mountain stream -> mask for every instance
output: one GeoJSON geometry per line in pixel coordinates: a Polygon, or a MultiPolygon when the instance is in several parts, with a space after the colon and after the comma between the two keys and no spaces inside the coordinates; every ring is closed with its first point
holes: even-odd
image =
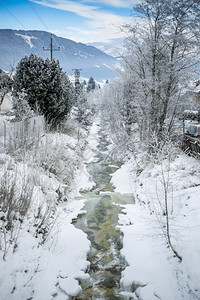
{"type": "Polygon", "coordinates": [[[87,235],[91,243],[91,250],[88,256],[88,260],[90,263],[90,268],[88,271],[90,278],[87,280],[80,280],[82,291],[81,295],[74,297],[73,300],[87,300],[92,299],[105,300],[125,299],[120,294],[120,285],[121,271],[125,268],[126,264],[120,255],[120,251],[122,247],[122,234],[116,227],[118,224],[118,214],[123,212],[119,204],[135,203],[132,194],[122,194],[114,192],[114,188],[111,182],[111,174],[120,168],[121,162],[109,161],[107,148],[109,144],[106,134],[101,130],[99,130],[98,134],[99,140],[93,163],[88,164],[87,168],[90,175],[95,183],[95,186],[88,192],[82,192],[80,196],[86,199],[84,208],[83,208],[86,213],[79,215],[78,218],[73,221],[74,226],[84,231],[87,235]]]}

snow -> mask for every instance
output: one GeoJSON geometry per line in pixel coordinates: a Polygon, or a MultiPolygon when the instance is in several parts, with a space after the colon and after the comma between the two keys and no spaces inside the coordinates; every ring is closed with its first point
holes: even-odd
{"type": "Polygon", "coordinates": [[[0,107],[2,111],[3,110],[11,110],[13,107],[12,98],[11,93],[8,93],[7,96],[6,94],[3,102],[0,107]]]}
{"type": "MultiPolygon", "coordinates": [[[[0,153],[0,162],[2,166],[0,170],[0,177],[1,181],[5,170],[9,170],[9,174],[16,174],[19,188],[28,172],[31,176],[29,180],[34,184],[30,210],[27,216],[22,223],[15,250],[11,244],[3,261],[3,256],[4,252],[2,247],[0,254],[0,295],[1,300],[29,299],[32,297],[38,300],[46,300],[53,299],[56,295],[56,299],[70,299],[82,291],[78,279],[88,278],[86,271],[88,268],[87,254],[90,249],[90,242],[87,238],[86,234],[80,230],[75,228],[72,222],[82,211],[84,204],[84,199],[77,198],[78,192],[82,187],[84,189],[93,184],[89,180],[89,176],[82,161],[86,161],[92,152],[92,148],[95,148],[96,143],[92,135],[88,145],[90,145],[88,151],[85,147],[85,156],[80,153],[81,149],[84,147],[85,133],[81,131],[81,142],[77,143],[76,136],[56,133],[52,134],[45,134],[40,140],[39,147],[39,153],[35,152],[33,158],[31,153],[26,153],[20,163],[8,154],[0,153]],[[52,208],[52,221],[49,225],[51,229],[44,244],[41,233],[34,237],[34,224],[40,221],[36,218],[36,213],[40,207],[40,212],[45,218],[49,204],[52,208]],[[38,166],[42,163],[44,166],[53,168],[54,173],[50,173],[50,169],[45,170],[38,166]],[[63,200],[56,205],[59,192],[63,200]],[[69,184],[69,177],[75,176],[75,179],[69,184]],[[82,170],[85,176],[79,175],[82,170]],[[65,178],[67,178],[67,186],[65,183],[65,178]],[[53,221],[54,226],[50,225],[53,221]],[[74,174],[74,170],[78,169],[74,174]]],[[[97,128],[92,128],[91,133],[95,134],[97,128]]],[[[4,245],[1,240],[1,245],[4,245]]]]}
{"type": "Polygon", "coordinates": [[[135,204],[128,204],[124,206],[123,213],[119,215],[119,227],[123,234],[123,247],[120,254],[126,259],[127,266],[122,273],[121,284],[121,295],[128,297],[136,297],[133,299],[152,300],[156,299],[169,300],[177,300],[200,299],[200,262],[199,258],[200,252],[200,245],[199,241],[200,231],[199,214],[200,216],[200,203],[199,199],[200,185],[200,164],[198,160],[184,154],[180,151],[174,155],[173,159],[170,163],[164,159],[159,163],[147,163],[142,155],[138,155],[137,159],[127,161],[113,176],[112,181],[116,187],[116,191],[125,192],[128,188],[130,182],[129,191],[133,192],[136,202],[135,204]],[[170,230],[172,241],[174,247],[182,257],[181,263],[168,246],[163,231],[164,217],[159,215],[158,198],[162,199],[163,194],[162,187],[162,179],[163,173],[166,179],[169,173],[169,189],[168,197],[173,199],[169,200],[170,208],[173,207],[173,213],[170,217],[170,230]],[[137,172],[139,162],[141,170],[137,172]]]}
{"type": "MultiPolygon", "coordinates": [[[[27,173],[31,174],[34,185],[30,212],[27,219],[23,222],[17,242],[17,248],[13,250],[11,245],[4,260],[1,248],[0,270],[0,294],[2,300],[30,299],[45,300],[53,299],[66,300],[77,296],[81,291],[78,279],[86,279],[90,276],[86,273],[89,266],[87,255],[90,249],[90,242],[84,232],[74,227],[73,221],[79,214],[84,213],[83,209],[85,200],[80,197],[79,191],[89,189],[93,186],[84,164],[95,160],[94,151],[97,147],[97,135],[99,128],[98,121],[92,127],[85,147],[82,140],[82,144],[78,146],[75,134],[71,136],[59,133],[47,134],[40,139],[40,155],[33,158],[28,152],[28,164],[26,154],[21,162],[5,153],[0,153],[0,179],[4,175],[4,169],[8,170],[8,174],[14,174],[17,169],[17,179],[19,184],[27,173]],[[55,211],[53,219],[55,223],[45,243],[42,243],[42,237],[38,234],[37,239],[33,234],[34,222],[36,222],[35,213],[40,206],[43,213],[49,203],[56,203],[58,195],[58,189],[66,201],[62,201],[54,207],[55,211]],[[41,160],[47,166],[53,167],[54,173],[43,169],[40,164],[41,160]],[[73,183],[66,188],[65,179],[69,176],[74,176],[73,183]],[[71,170],[77,169],[74,174],[71,170]],[[83,152],[79,151],[84,148],[83,152]]],[[[118,228],[123,232],[123,247],[120,254],[125,258],[127,265],[122,273],[120,284],[122,297],[144,300],[192,300],[200,298],[200,245],[199,241],[200,231],[200,225],[199,221],[200,207],[199,195],[200,189],[200,164],[197,159],[187,156],[179,150],[175,150],[170,161],[166,157],[156,161],[147,158],[140,152],[132,159],[127,160],[112,176],[112,182],[115,187],[115,191],[122,194],[132,193],[135,198],[135,204],[122,205],[118,228]],[[167,195],[169,199],[169,209],[174,211],[170,216],[170,230],[173,246],[183,258],[181,263],[174,255],[167,243],[166,238],[163,234],[165,217],[161,214],[159,202],[164,196],[163,183],[166,179],[168,183],[167,195]]]]}
{"type": "Polygon", "coordinates": [[[65,299],[69,298],[66,296],[74,296],[78,294],[81,289],[76,278],[83,278],[86,276],[84,272],[88,266],[86,260],[89,249],[89,243],[85,234],[81,231],[77,229],[70,223],[72,219],[76,217],[84,202],[78,201],[72,201],[68,207],[68,211],[67,218],[62,212],[63,223],[59,232],[54,232],[56,235],[56,244],[51,245],[52,241],[50,241],[43,247],[38,248],[34,238],[29,234],[27,233],[22,236],[19,242],[20,246],[14,254],[7,257],[6,262],[1,259],[1,268],[0,283],[1,299],[9,300],[16,299],[29,299],[33,289],[35,299],[42,299],[47,300],[51,299],[52,295],[60,292],[65,295],[65,299]],[[12,292],[15,286],[15,291],[13,294],[12,292]],[[81,245],[81,252],[80,249],[80,243],[81,245]]]}
{"type": "Polygon", "coordinates": [[[84,163],[78,171],[75,180],[76,184],[75,184],[77,187],[77,195],[80,195],[80,193],[78,192],[83,191],[90,190],[95,184],[91,179],[87,171],[86,167],[86,163],[89,163],[93,161],[94,159],[95,152],[94,151],[96,150],[98,142],[96,138],[99,126],[98,127],[98,122],[97,122],[93,124],[90,130],[90,134],[89,134],[87,146],[84,151],[83,156],[84,158],[83,163],[84,163]]]}
{"type": "Polygon", "coordinates": [[[111,183],[116,187],[115,190],[115,191],[123,194],[124,193],[132,193],[133,191],[133,186],[132,179],[130,175],[131,167],[129,164],[124,164],[124,165],[112,175],[111,183]]]}
{"type": "Polygon", "coordinates": [[[29,48],[33,48],[34,46],[32,42],[31,43],[31,39],[38,39],[36,37],[32,36],[24,35],[16,33],[16,34],[14,35],[19,36],[24,39],[26,43],[31,47],[29,48]]]}
{"type": "MultiPolygon", "coordinates": [[[[8,151],[9,150],[13,150],[21,146],[25,147],[33,143],[34,139],[37,139],[44,134],[45,128],[45,121],[43,116],[34,116],[28,119],[25,119],[21,121],[16,122],[10,122],[11,118],[8,118],[8,116],[2,115],[0,115],[0,147],[6,147],[8,151]]],[[[14,118],[14,116],[11,117],[14,118]]]]}

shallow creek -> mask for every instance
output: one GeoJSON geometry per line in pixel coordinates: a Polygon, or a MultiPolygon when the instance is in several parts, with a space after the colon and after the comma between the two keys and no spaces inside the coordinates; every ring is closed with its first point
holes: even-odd
{"type": "Polygon", "coordinates": [[[88,171],[96,185],[90,191],[81,193],[82,197],[86,199],[85,205],[83,209],[86,213],[80,215],[73,222],[74,226],[84,231],[87,235],[91,243],[91,250],[88,256],[88,260],[90,263],[90,268],[88,272],[90,279],[83,281],[80,280],[82,291],[81,295],[74,297],[75,300],[88,299],[104,299],[108,300],[123,299],[120,295],[120,286],[119,284],[122,270],[126,267],[125,263],[120,256],[120,251],[122,247],[122,237],[121,233],[116,227],[118,223],[118,214],[121,213],[121,209],[120,204],[134,203],[134,200],[131,194],[123,194],[115,193],[113,185],[111,183],[111,174],[121,167],[121,162],[109,161],[107,147],[109,144],[106,138],[106,134],[100,130],[98,134],[99,138],[99,143],[95,155],[94,161],[87,166],[88,171]]]}

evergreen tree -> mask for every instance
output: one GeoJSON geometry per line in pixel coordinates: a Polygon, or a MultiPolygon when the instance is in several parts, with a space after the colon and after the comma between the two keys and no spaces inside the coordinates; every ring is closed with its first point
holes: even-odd
{"type": "Polygon", "coordinates": [[[20,61],[17,67],[15,76],[14,77],[14,81],[13,96],[17,98],[19,92],[23,91],[27,94],[26,98],[31,108],[35,111],[39,110],[45,116],[47,121],[50,122],[59,120],[65,116],[69,111],[72,104],[69,103],[73,101],[73,88],[69,81],[67,75],[63,73],[58,61],[46,59],[45,62],[41,57],[31,54],[28,58],[27,56],[20,61]]]}
{"type": "Polygon", "coordinates": [[[96,85],[95,80],[94,81],[93,77],[90,77],[89,81],[88,82],[87,88],[87,92],[89,92],[95,89],[96,85]]]}
{"type": "Polygon", "coordinates": [[[67,77],[66,73],[62,73],[62,87],[63,93],[62,98],[63,96],[64,111],[64,115],[67,115],[70,111],[76,100],[76,96],[75,89],[70,81],[68,75],[67,77]]]}
{"type": "Polygon", "coordinates": [[[41,81],[42,81],[41,91],[43,92],[42,97],[40,100],[39,107],[41,111],[50,121],[55,120],[63,116],[65,109],[63,101],[62,77],[62,71],[59,65],[59,62],[54,60],[50,61],[49,59],[46,59],[44,63],[44,64],[41,81]]]}
{"type": "Polygon", "coordinates": [[[38,105],[39,107],[39,104],[43,97],[44,92],[43,91],[42,75],[44,64],[44,62],[42,58],[32,54],[28,57],[28,55],[21,59],[21,60],[17,66],[16,71],[16,73],[14,77],[13,96],[16,97],[18,96],[18,92],[22,92],[23,89],[27,95],[27,100],[30,106],[35,110],[38,105]]]}

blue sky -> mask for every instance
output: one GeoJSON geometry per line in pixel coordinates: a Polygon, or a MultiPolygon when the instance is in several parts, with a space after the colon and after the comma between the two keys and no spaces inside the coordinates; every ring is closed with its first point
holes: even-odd
{"type": "Polygon", "coordinates": [[[7,28],[12,29],[43,30],[47,30],[54,33],[59,36],[65,37],[80,42],[88,43],[93,42],[103,42],[124,36],[120,29],[121,25],[129,23],[131,20],[130,13],[136,0],[68,0],[0,0],[0,28],[3,29],[7,28]]]}

